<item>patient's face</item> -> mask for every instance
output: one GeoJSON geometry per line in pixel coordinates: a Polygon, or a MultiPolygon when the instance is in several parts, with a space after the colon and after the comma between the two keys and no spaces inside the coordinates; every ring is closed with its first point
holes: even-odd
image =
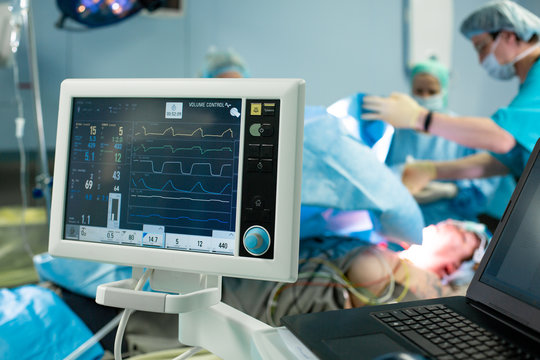
{"type": "Polygon", "coordinates": [[[422,254],[421,259],[415,259],[415,263],[420,267],[434,272],[441,277],[455,272],[461,265],[465,261],[471,259],[474,252],[480,245],[480,240],[474,233],[462,230],[461,228],[450,222],[444,222],[426,227],[423,232],[422,254]]]}

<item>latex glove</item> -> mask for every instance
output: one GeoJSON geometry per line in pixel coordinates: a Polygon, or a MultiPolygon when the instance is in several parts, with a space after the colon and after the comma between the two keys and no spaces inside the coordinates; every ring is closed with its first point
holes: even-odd
{"type": "Polygon", "coordinates": [[[450,199],[456,196],[458,192],[457,185],[453,183],[432,181],[421,190],[415,194],[413,196],[419,204],[424,204],[434,202],[443,199],[450,199]]]}
{"type": "Polygon", "coordinates": [[[412,195],[414,196],[420,192],[424,188],[432,181],[436,179],[437,175],[436,167],[433,162],[427,161],[419,161],[417,162],[407,163],[404,167],[402,174],[402,182],[412,195]]]}
{"type": "Polygon", "coordinates": [[[361,118],[364,120],[382,120],[392,125],[397,128],[416,128],[419,117],[423,109],[413,98],[406,94],[400,93],[392,93],[389,97],[385,98],[376,96],[365,96],[363,99],[363,109],[372,112],[366,113],[367,112],[362,113],[361,118]]]}

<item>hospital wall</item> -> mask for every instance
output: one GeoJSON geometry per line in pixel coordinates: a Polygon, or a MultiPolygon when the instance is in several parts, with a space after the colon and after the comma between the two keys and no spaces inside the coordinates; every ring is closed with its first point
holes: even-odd
{"type": "MultiPolygon", "coordinates": [[[[211,44],[221,48],[232,47],[245,58],[253,77],[303,77],[307,84],[306,103],[310,105],[327,105],[340,98],[356,92],[386,95],[393,91],[408,92],[408,83],[404,70],[404,53],[402,1],[396,0],[371,1],[345,0],[335,1],[285,0],[263,1],[235,0],[186,0],[185,14],[180,17],[156,17],[139,15],[113,26],[78,32],[57,29],[54,25],[60,16],[54,0],[33,0],[33,7],[46,142],[49,150],[54,149],[60,84],[63,79],[85,77],[195,77],[200,69],[206,51],[211,44]]],[[[518,81],[502,82],[490,79],[481,68],[471,44],[458,33],[459,22],[470,12],[486,2],[485,0],[454,0],[454,31],[452,67],[449,102],[451,110],[459,114],[490,116],[498,106],[507,104],[517,91],[518,81]]],[[[14,135],[14,119],[17,113],[11,68],[0,68],[0,154],[16,150],[17,144],[14,135]]],[[[33,117],[31,90],[23,88],[24,109],[28,123],[25,136],[26,146],[31,150],[38,146],[33,117]]],[[[19,55],[22,84],[29,82],[24,42],[19,55]]],[[[522,0],[521,4],[540,15],[540,5],[537,0],[522,0]]]]}

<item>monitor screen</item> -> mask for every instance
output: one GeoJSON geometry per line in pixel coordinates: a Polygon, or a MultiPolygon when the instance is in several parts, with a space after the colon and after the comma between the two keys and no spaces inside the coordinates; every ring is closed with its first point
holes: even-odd
{"type": "Polygon", "coordinates": [[[222,79],[127,79],[77,80],[64,80],[61,89],[51,220],[50,253],[54,255],[158,269],[273,280],[294,280],[297,271],[300,180],[303,116],[304,84],[302,80],[222,79]]]}
{"type": "Polygon", "coordinates": [[[72,129],[70,139],[68,173],[68,197],[65,203],[65,239],[165,248],[177,250],[210,252],[232,255],[235,247],[236,217],[236,205],[238,181],[241,99],[161,98],[73,98],[72,129]]]}

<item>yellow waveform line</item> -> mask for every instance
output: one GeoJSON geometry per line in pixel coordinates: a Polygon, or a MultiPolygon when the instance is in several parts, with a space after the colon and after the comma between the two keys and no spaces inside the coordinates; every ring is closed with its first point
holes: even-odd
{"type": "MultiPolygon", "coordinates": [[[[229,132],[232,139],[233,135],[233,132],[231,128],[228,129],[224,131],[219,135],[213,134],[205,134],[203,129],[200,127],[195,130],[191,133],[175,133],[175,129],[172,126],[166,129],[161,133],[157,133],[147,132],[147,130],[145,126],[141,126],[144,132],[144,136],[152,136],[150,135],[159,136],[165,136],[166,133],[170,131],[171,132],[173,137],[176,136],[187,136],[191,137],[195,135],[195,133],[200,132],[202,138],[203,137],[221,137],[221,138],[228,132],[229,132]]],[[[139,132],[134,135],[140,135],[141,133],[139,132]]]]}

